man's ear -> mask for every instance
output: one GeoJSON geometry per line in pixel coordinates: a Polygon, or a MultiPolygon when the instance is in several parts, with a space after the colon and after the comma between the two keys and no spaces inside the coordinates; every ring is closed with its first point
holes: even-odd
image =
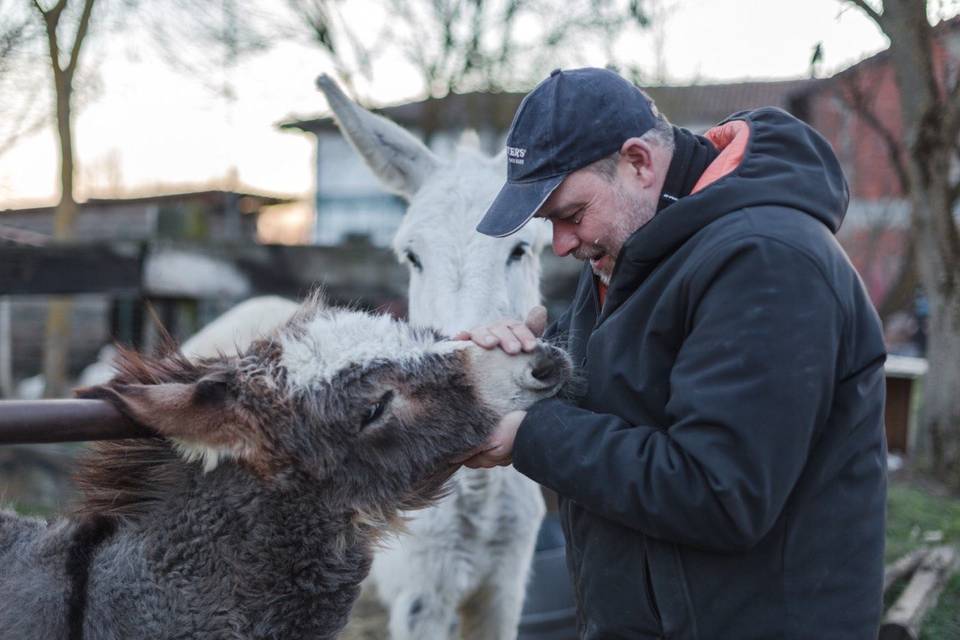
{"type": "Polygon", "coordinates": [[[237,410],[238,406],[233,388],[234,371],[225,370],[208,374],[192,383],[127,384],[115,382],[82,390],[81,397],[104,399],[112,403],[120,412],[139,423],[174,441],[180,454],[189,461],[200,460],[206,472],[212,470],[223,457],[238,458],[250,445],[250,431],[241,420],[237,410]]]}
{"type": "Polygon", "coordinates": [[[621,162],[625,162],[630,167],[630,177],[640,180],[641,186],[648,188],[655,182],[654,157],[651,145],[640,137],[633,137],[626,140],[620,148],[620,154],[621,162]]]}

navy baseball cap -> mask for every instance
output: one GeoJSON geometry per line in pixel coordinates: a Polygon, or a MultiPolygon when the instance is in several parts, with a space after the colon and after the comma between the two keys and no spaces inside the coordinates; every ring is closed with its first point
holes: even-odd
{"type": "Polygon", "coordinates": [[[503,237],[514,233],[530,220],[568,174],[619,150],[626,139],[644,134],[657,123],[657,115],[651,101],[641,90],[614,72],[598,68],[555,70],[523,99],[514,117],[507,139],[507,181],[477,227],[477,231],[490,236],[503,237]]]}

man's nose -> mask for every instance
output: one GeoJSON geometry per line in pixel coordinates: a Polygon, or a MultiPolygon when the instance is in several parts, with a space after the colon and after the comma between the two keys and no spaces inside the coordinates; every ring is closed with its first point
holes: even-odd
{"type": "Polygon", "coordinates": [[[560,221],[551,221],[553,234],[553,250],[555,254],[560,257],[566,256],[579,246],[579,240],[570,225],[560,221]]]}

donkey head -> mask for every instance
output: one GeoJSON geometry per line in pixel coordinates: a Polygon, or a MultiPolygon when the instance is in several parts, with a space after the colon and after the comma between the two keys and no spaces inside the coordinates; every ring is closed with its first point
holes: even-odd
{"type": "Polygon", "coordinates": [[[505,157],[489,158],[474,149],[461,146],[454,160],[443,161],[415,137],[391,121],[363,109],[344,95],[333,80],[323,75],[318,80],[343,133],[386,188],[408,200],[409,208],[394,240],[395,254],[410,269],[409,314],[412,323],[432,325],[449,334],[504,317],[525,317],[528,310],[539,303],[540,253],[550,238],[550,230],[544,221],[534,220],[509,238],[489,238],[474,230],[505,180],[505,157]]]}
{"type": "Polygon", "coordinates": [[[282,489],[288,485],[320,487],[326,505],[386,521],[397,510],[422,506],[437,496],[452,467],[450,462],[479,446],[505,412],[526,407],[538,399],[554,394],[569,376],[570,366],[564,353],[545,344],[530,354],[509,357],[499,350],[485,351],[468,342],[443,340],[431,330],[417,329],[388,317],[323,307],[312,300],[271,337],[255,342],[243,355],[191,361],[175,354],[152,362],[127,353],[120,363],[121,373],[110,383],[84,391],[83,396],[109,399],[125,414],[169,438],[187,461],[200,461],[207,472],[222,464],[245,468],[262,481],[282,489]]]}

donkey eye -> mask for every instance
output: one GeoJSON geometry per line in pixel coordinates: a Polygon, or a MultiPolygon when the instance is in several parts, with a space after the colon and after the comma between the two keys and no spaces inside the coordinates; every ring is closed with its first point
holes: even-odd
{"type": "Polygon", "coordinates": [[[374,404],[369,406],[364,413],[361,423],[361,428],[364,428],[376,421],[381,417],[388,406],[393,396],[393,391],[388,391],[374,404]]]}
{"type": "Polygon", "coordinates": [[[519,242],[513,249],[508,259],[507,263],[509,264],[520,260],[526,255],[529,244],[526,242],[519,242]]]}
{"type": "Polygon", "coordinates": [[[406,259],[413,267],[419,271],[422,271],[422,265],[419,258],[415,253],[408,249],[404,254],[406,259]]]}

